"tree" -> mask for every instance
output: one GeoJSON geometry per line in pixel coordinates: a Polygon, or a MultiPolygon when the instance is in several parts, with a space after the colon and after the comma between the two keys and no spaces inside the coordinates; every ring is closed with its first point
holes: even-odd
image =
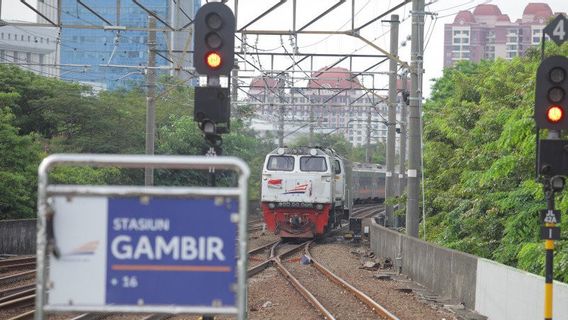
{"type": "MultiPolygon", "coordinates": [[[[509,61],[499,60],[477,63],[464,62],[445,70],[443,76],[434,83],[431,99],[424,105],[424,151],[426,202],[428,239],[449,247],[492,259],[533,272],[543,273],[544,252],[539,236],[538,211],[545,207],[542,186],[534,180],[535,135],[533,119],[535,76],[540,60],[535,54],[509,61]]],[[[566,244],[561,242],[555,263],[555,274],[558,280],[568,281],[568,255],[565,251],[566,244]]],[[[547,54],[568,54],[568,43],[560,48],[553,46],[547,48],[547,54]]],[[[568,198],[564,193],[559,198],[560,208],[568,209],[568,198]]]]}
{"type": "Polygon", "coordinates": [[[13,124],[15,121],[15,117],[8,108],[4,107],[0,109],[0,219],[30,218],[35,216],[35,211],[37,183],[37,167],[42,156],[41,149],[34,135],[30,135],[18,136],[18,130],[13,124]]]}
{"type": "MultiPolygon", "coordinates": [[[[259,138],[255,132],[244,127],[241,121],[233,120],[231,127],[231,132],[223,136],[223,155],[239,157],[247,163],[251,170],[251,176],[249,180],[250,198],[259,199],[261,173],[265,155],[272,150],[272,143],[268,140],[259,138]]],[[[190,116],[183,116],[160,128],[159,135],[157,153],[166,154],[203,155],[209,148],[204,139],[202,134],[197,125],[190,116]]],[[[172,170],[158,170],[156,183],[177,185],[182,184],[207,185],[207,175],[203,172],[172,170]]],[[[217,176],[220,185],[234,185],[234,176],[221,171],[217,176]]]]}

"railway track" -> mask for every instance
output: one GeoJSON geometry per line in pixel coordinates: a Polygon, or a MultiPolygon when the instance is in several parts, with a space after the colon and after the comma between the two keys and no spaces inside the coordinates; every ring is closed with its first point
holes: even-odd
{"type": "Polygon", "coordinates": [[[0,272],[6,271],[14,269],[20,269],[34,267],[35,269],[36,261],[36,257],[34,256],[29,256],[31,257],[13,258],[2,260],[0,260],[0,272]]]}
{"type": "Polygon", "coordinates": [[[0,285],[7,285],[16,282],[28,279],[34,277],[36,273],[36,270],[32,270],[28,271],[25,271],[12,274],[3,276],[0,276],[0,285]]]}
{"type": "Polygon", "coordinates": [[[258,247],[249,251],[249,257],[265,252],[267,257],[259,263],[248,269],[248,277],[253,277],[273,265],[303,297],[311,305],[326,319],[331,320],[341,318],[350,319],[354,316],[345,314],[346,310],[359,310],[360,314],[357,315],[356,319],[376,319],[378,315],[381,319],[398,320],[392,313],[361,291],[357,289],[325,267],[311,256],[309,249],[313,242],[311,241],[298,244],[286,244],[279,241],[258,247]],[[307,258],[311,261],[310,266],[302,266],[297,263],[297,259],[292,259],[293,263],[284,260],[289,256],[302,250],[307,258]],[[329,298],[332,290],[339,291],[339,296],[344,296],[342,303],[339,308],[336,300],[329,298]],[[335,284],[335,288],[329,288],[326,284],[335,284]],[[347,297],[343,292],[351,294],[347,297]],[[352,306],[346,307],[346,303],[352,306]],[[361,304],[367,307],[361,308],[361,304]]]}
{"type": "MultiPolygon", "coordinates": [[[[276,241],[262,246],[255,249],[249,251],[249,259],[250,261],[253,254],[257,254],[261,252],[266,251],[270,248],[268,256],[247,270],[247,274],[249,278],[254,276],[269,267],[275,264],[276,258],[282,258],[301,250],[303,244],[285,244],[280,241],[276,241]],[[285,246],[286,247],[283,252],[278,255],[276,253],[279,247],[281,248],[285,246]]],[[[253,261],[256,259],[252,259],[253,261]]]]}
{"type": "Polygon", "coordinates": [[[353,208],[353,212],[351,216],[351,217],[363,219],[367,218],[372,217],[378,214],[382,211],[384,211],[384,205],[382,204],[372,204],[368,205],[361,205],[353,208]]]}
{"type": "Polygon", "coordinates": [[[313,243],[311,241],[302,245],[306,257],[311,261],[309,269],[304,266],[283,262],[280,256],[275,257],[275,266],[304,298],[313,306],[315,307],[322,316],[329,320],[340,318],[350,319],[355,316],[351,314],[346,314],[347,310],[358,310],[358,314],[355,317],[359,319],[374,319],[378,315],[381,319],[398,320],[398,318],[374,300],[326,268],[311,256],[309,249],[313,243]],[[345,297],[338,302],[334,297],[339,296],[345,297]],[[366,306],[365,310],[359,307],[361,303],[366,306]],[[328,284],[334,283],[336,288],[331,288],[328,284]],[[325,278],[329,279],[332,282],[326,282],[325,278]],[[343,294],[344,292],[349,293],[349,296],[343,294]],[[336,290],[335,294],[331,291],[336,290]]]}

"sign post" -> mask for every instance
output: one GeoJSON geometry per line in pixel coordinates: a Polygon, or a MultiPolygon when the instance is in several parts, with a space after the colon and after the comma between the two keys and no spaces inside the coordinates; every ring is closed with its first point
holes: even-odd
{"type": "Polygon", "coordinates": [[[249,168],[242,160],[230,157],[113,155],[52,155],[43,160],[39,168],[37,256],[36,320],[45,319],[44,312],[96,312],[189,314],[210,315],[237,315],[238,319],[246,319],[247,218],[247,182],[249,175],[249,168]],[[48,180],[48,172],[56,166],[113,166],[123,168],[141,168],[186,169],[207,170],[211,167],[218,169],[235,171],[239,176],[238,187],[93,186],[89,185],[51,185],[48,180]]]}

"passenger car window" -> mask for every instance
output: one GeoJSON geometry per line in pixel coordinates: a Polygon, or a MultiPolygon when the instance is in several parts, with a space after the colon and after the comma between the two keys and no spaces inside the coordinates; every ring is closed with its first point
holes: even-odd
{"type": "Polygon", "coordinates": [[[301,171],[310,172],[323,172],[327,171],[327,165],[324,157],[309,156],[305,156],[300,158],[300,169],[301,171]]]}
{"type": "Polygon", "coordinates": [[[294,157],[290,156],[270,156],[268,162],[267,166],[267,170],[276,171],[293,171],[294,167],[294,157]]]}

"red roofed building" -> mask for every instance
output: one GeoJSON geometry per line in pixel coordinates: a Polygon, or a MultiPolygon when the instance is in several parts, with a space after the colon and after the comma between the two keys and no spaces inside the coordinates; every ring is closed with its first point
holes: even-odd
{"type": "Polygon", "coordinates": [[[323,68],[312,74],[312,79],[308,83],[308,88],[315,89],[327,88],[342,89],[360,89],[361,85],[356,77],[352,77],[351,73],[347,69],[338,67],[331,68],[323,68]]]}
{"type": "Polygon", "coordinates": [[[480,4],[472,11],[460,11],[456,16],[452,24],[445,24],[444,35],[444,67],[450,66],[461,60],[467,60],[477,62],[481,60],[493,60],[497,58],[511,59],[522,54],[529,48],[540,44],[542,31],[548,20],[555,14],[547,3],[529,3],[524,10],[522,18],[512,22],[509,16],[502,13],[498,6],[491,4],[480,4]]]}
{"type": "Polygon", "coordinates": [[[279,86],[286,82],[282,79],[254,77],[249,87],[249,103],[256,105],[255,118],[250,126],[257,131],[271,132],[274,137],[278,134],[278,122],[284,109],[284,128],[285,144],[299,135],[308,133],[311,122],[315,133],[336,133],[341,134],[354,145],[366,145],[369,132],[372,143],[386,140],[386,127],[384,123],[386,116],[386,105],[382,100],[371,94],[366,93],[360,80],[347,69],[340,67],[324,67],[310,74],[305,87],[295,87],[292,91],[288,82],[286,86],[279,86]],[[366,123],[370,114],[371,124],[366,123]]]}

